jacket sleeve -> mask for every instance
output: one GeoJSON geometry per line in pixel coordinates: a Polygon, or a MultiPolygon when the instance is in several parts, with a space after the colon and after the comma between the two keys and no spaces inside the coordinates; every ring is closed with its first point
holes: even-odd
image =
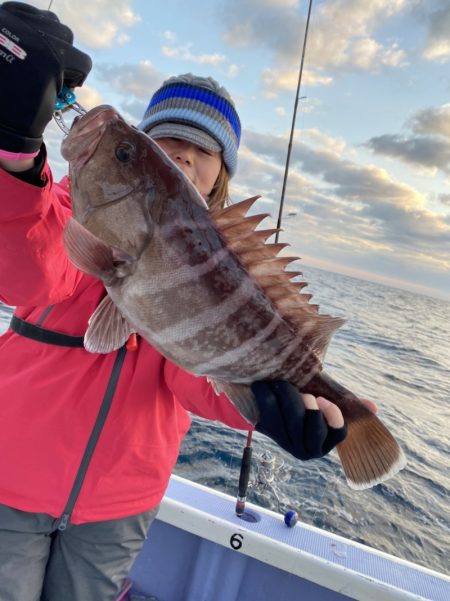
{"type": "Polygon", "coordinates": [[[36,186],[21,180],[0,168],[0,239],[1,243],[0,262],[0,300],[9,305],[44,306],[62,301],[71,295],[82,275],[69,261],[65,252],[62,237],[63,228],[71,213],[68,186],[55,184],[47,163],[45,163],[42,175],[47,181],[44,187],[36,186]]]}
{"type": "Polygon", "coordinates": [[[183,370],[169,361],[165,361],[165,379],[167,385],[178,401],[186,410],[193,413],[198,416],[214,421],[219,421],[230,427],[247,431],[254,430],[254,426],[248,422],[239,412],[225,394],[217,394],[204,376],[196,376],[183,370]]]}

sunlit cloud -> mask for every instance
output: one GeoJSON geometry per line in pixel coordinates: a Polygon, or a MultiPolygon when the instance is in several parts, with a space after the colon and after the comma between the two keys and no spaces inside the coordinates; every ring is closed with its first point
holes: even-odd
{"type": "Polygon", "coordinates": [[[412,116],[407,125],[415,132],[421,134],[433,134],[446,137],[450,139],[450,102],[437,107],[431,107],[418,111],[412,116]]]}
{"type": "MultiPolygon", "coordinates": [[[[57,13],[60,20],[68,25],[74,31],[76,41],[93,49],[109,47],[116,43],[123,44],[130,39],[125,29],[131,28],[141,20],[140,16],[134,12],[132,0],[97,0],[90,2],[84,2],[80,10],[80,5],[70,0],[58,0],[57,5],[52,7],[57,13]]],[[[48,8],[48,1],[30,2],[40,8],[48,8]]]]}
{"type": "Polygon", "coordinates": [[[82,87],[76,90],[77,98],[78,102],[86,109],[88,110],[97,106],[105,103],[106,101],[101,93],[96,89],[92,87],[85,83],[82,87]]]}
{"type": "MultiPolygon", "coordinates": [[[[400,46],[398,41],[390,41],[385,45],[375,38],[376,31],[390,18],[398,14],[408,6],[407,0],[373,0],[361,3],[350,0],[331,0],[317,6],[313,13],[313,24],[308,34],[307,61],[310,71],[309,78],[312,85],[329,85],[332,76],[326,71],[332,72],[334,77],[341,70],[363,70],[376,71],[382,68],[397,68],[405,65],[407,61],[406,53],[400,46]]],[[[297,65],[300,56],[305,27],[306,16],[299,11],[303,4],[292,2],[266,2],[264,11],[259,0],[230,0],[221,16],[225,39],[230,45],[239,46],[252,44],[270,48],[273,52],[277,70],[281,66],[287,73],[297,65]]]]}
{"type": "MultiPolygon", "coordinates": [[[[450,59],[450,6],[448,2],[443,4],[442,8],[435,10],[428,15],[428,23],[429,25],[428,36],[423,53],[424,58],[436,62],[447,63],[450,59]]],[[[433,10],[433,6],[431,2],[431,10],[433,10]]]]}
{"type": "MultiPolygon", "coordinates": [[[[267,68],[262,71],[261,78],[262,86],[264,91],[264,95],[268,98],[274,98],[284,91],[295,91],[297,87],[299,74],[298,69],[292,70],[283,70],[267,68]]],[[[322,75],[319,73],[305,69],[302,74],[302,85],[310,86],[329,85],[334,81],[332,77],[322,75]]]]}
{"type": "Polygon", "coordinates": [[[450,58],[450,41],[442,40],[432,40],[427,46],[424,52],[424,57],[429,60],[440,62],[447,62],[450,58]]]}
{"type": "Polygon", "coordinates": [[[301,139],[305,140],[309,143],[319,147],[324,150],[328,150],[338,154],[342,154],[344,150],[348,149],[345,140],[341,137],[337,138],[326,134],[314,128],[309,128],[303,130],[297,134],[301,139]]]}
{"type": "Polygon", "coordinates": [[[140,100],[148,100],[150,96],[162,82],[163,77],[160,71],[154,67],[150,61],[143,61],[137,64],[98,64],[95,68],[95,73],[100,80],[107,82],[110,87],[117,92],[124,95],[131,95],[140,100]]]}
{"type": "MultiPolygon", "coordinates": [[[[413,259],[419,265],[441,271],[448,268],[450,260],[450,224],[446,218],[426,208],[425,198],[411,186],[396,180],[385,170],[373,165],[364,165],[348,159],[344,143],[323,136],[324,145],[320,145],[321,137],[317,134],[313,146],[308,140],[314,140],[314,133],[310,132],[294,149],[287,191],[286,209],[297,215],[302,227],[300,238],[302,244],[322,245],[330,253],[334,252],[356,257],[396,254],[399,260],[413,259]]],[[[245,147],[241,159],[243,163],[238,173],[236,184],[249,195],[257,193],[263,195],[262,206],[270,207],[274,219],[277,211],[286,154],[286,137],[265,135],[245,130],[245,147]]],[[[292,234],[293,225],[287,217],[286,224],[292,234]]]]}
{"type": "MultiPolygon", "coordinates": [[[[295,134],[285,199],[284,236],[289,237],[299,254],[347,269],[373,270],[386,268],[416,281],[431,282],[433,278],[447,291],[450,254],[450,103],[443,104],[449,79],[444,65],[450,60],[449,0],[328,0],[314,3],[304,66],[301,94],[309,95],[298,106],[303,125],[295,134]],[[365,102],[378,104],[377,120],[362,116],[365,102]],[[396,115],[412,115],[403,123],[394,121],[396,115]],[[367,142],[360,146],[362,135],[367,142]]],[[[239,157],[239,170],[232,182],[233,201],[262,193],[257,209],[271,214],[272,226],[276,218],[283,180],[291,114],[298,77],[308,3],[297,0],[230,0],[214,3],[205,18],[208,36],[194,38],[190,20],[204,14],[199,3],[181,9],[178,22],[161,4],[161,19],[155,25],[151,9],[143,2],[95,0],[81,11],[67,0],[55,0],[52,10],[75,31],[75,40],[93,56],[94,67],[87,84],[77,92],[79,101],[87,108],[106,102],[114,104],[129,122],[139,121],[151,95],[170,74],[196,70],[197,65],[228,81],[245,126],[247,119],[258,131],[244,130],[239,157]],[[279,136],[265,135],[265,128],[281,132],[279,136]],[[147,27],[138,27],[141,12],[147,27]]],[[[45,135],[56,178],[67,169],[59,154],[61,135],[52,123],[45,135]]],[[[49,0],[31,3],[45,9],[49,0]]]]}
{"type": "Polygon", "coordinates": [[[216,67],[225,63],[227,59],[225,55],[217,53],[207,54],[208,53],[199,54],[195,54],[191,51],[192,45],[191,43],[181,46],[176,47],[172,46],[162,46],[161,51],[164,56],[168,58],[191,62],[197,64],[208,65],[216,67]]]}

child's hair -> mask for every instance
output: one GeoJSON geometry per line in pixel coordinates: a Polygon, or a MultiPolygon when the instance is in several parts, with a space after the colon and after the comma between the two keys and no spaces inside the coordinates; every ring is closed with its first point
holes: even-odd
{"type": "Polygon", "coordinates": [[[207,199],[207,203],[211,211],[222,208],[226,205],[230,204],[229,191],[229,183],[230,177],[224,162],[222,160],[220,171],[211,193],[207,199]]]}

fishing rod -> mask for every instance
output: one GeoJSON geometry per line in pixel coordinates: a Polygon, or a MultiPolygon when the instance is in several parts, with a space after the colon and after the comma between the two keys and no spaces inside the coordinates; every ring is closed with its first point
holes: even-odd
{"type": "Polygon", "coordinates": [[[302,98],[307,98],[304,96],[300,98],[300,92],[306,49],[312,5],[313,0],[309,0],[309,4],[304,36],[303,45],[298,78],[293,114],[287,153],[284,176],[277,223],[277,231],[275,235],[275,242],[278,242],[279,234],[281,226],[285,194],[287,183],[290,159],[293,141],[297,110],[299,101],[302,98]]]}
{"type": "MultiPolygon", "coordinates": [[[[306,49],[313,0],[309,0],[309,3],[299,70],[297,86],[289,141],[281,196],[277,224],[277,230],[275,236],[275,242],[278,242],[279,234],[281,226],[284,201],[289,169],[290,158],[291,154],[298,104],[300,99],[306,97],[300,97],[300,92],[306,49]]],[[[248,431],[247,443],[243,450],[240,471],[237,500],[235,510],[237,517],[243,517],[245,513],[245,506],[251,467],[252,449],[251,445],[252,439],[252,431],[248,431]]],[[[291,526],[295,524],[297,520],[296,512],[291,510],[285,513],[285,521],[286,525],[291,526]]]]}
{"type": "Polygon", "coordinates": [[[238,517],[243,517],[245,510],[245,506],[248,487],[251,468],[252,452],[252,437],[253,431],[249,430],[247,438],[247,443],[243,450],[240,471],[238,490],[238,494],[236,502],[235,512],[238,517]]]}

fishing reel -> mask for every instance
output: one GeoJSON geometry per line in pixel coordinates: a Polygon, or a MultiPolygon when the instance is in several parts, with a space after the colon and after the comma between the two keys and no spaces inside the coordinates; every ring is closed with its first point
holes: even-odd
{"type": "Polygon", "coordinates": [[[279,485],[287,480],[290,475],[290,470],[282,458],[274,456],[270,451],[265,450],[257,457],[253,459],[255,470],[255,474],[254,479],[250,480],[250,470],[252,459],[251,436],[249,436],[249,440],[245,448],[241,465],[241,470],[239,482],[239,492],[236,505],[236,516],[243,518],[246,516],[245,507],[248,488],[263,499],[270,504],[271,497],[275,500],[278,512],[284,515],[284,522],[288,527],[292,527],[298,522],[298,516],[297,512],[293,510],[283,501],[279,485]]]}
{"type": "Polygon", "coordinates": [[[260,495],[267,500],[274,499],[276,503],[279,512],[284,513],[286,509],[286,505],[281,498],[280,484],[284,482],[289,478],[290,472],[289,468],[281,457],[276,456],[266,449],[259,456],[255,458],[255,474],[254,479],[249,482],[249,488],[256,494],[260,495]]]}
{"type": "Polygon", "coordinates": [[[70,110],[74,110],[79,116],[86,114],[86,109],[78,103],[75,93],[71,88],[64,86],[55,99],[53,117],[58,126],[66,136],[69,133],[70,129],[64,118],[64,113],[66,113],[70,110]]]}

